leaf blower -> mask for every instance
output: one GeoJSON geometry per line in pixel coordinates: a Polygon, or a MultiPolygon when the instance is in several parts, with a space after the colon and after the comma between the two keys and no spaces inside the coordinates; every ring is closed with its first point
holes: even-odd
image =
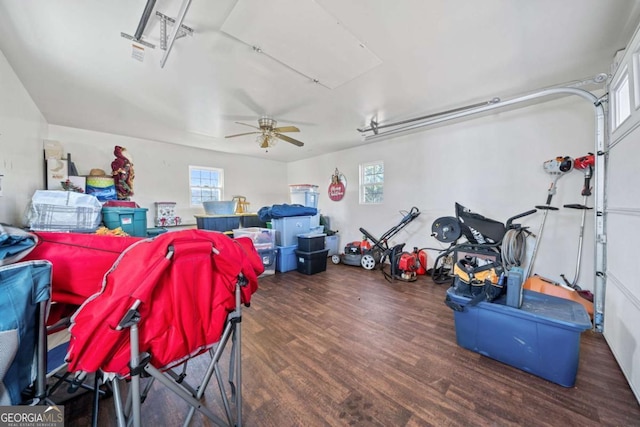
{"type": "Polygon", "coordinates": [[[409,282],[417,280],[417,273],[419,266],[419,260],[416,254],[403,251],[405,243],[396,245],[392,248],[389,255],[389,260],[391,268],[391,274],[389,275],[385,274],[385,278],[390,279],[396,279],[409,282]]]}

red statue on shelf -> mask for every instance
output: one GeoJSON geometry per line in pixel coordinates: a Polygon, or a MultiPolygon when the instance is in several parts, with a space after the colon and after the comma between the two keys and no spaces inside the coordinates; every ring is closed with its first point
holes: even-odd
{"type": "Polygon", "coordinates": [[[135,175],[132,159],[125,148],[120,146],[115,146],[114,151],[116,158],[111,164],[114,181],[117,193],[117,198],[120,200],[129,200],[134,193],[133,190],[133,182],[135,175]]]}

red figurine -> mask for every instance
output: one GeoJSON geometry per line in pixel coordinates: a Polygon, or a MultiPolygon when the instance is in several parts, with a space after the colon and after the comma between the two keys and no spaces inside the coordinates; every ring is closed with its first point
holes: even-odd
{"type": "Polygon", "coordinates": [[[125,148],[120,146],[115,146],[114,151],[116,158],[111,164],[114,181],[117,193],[117,198],[120,200],[129,200],[134,193],[133,190],[133,180],[135,176],[132,159],[125,148]]]}

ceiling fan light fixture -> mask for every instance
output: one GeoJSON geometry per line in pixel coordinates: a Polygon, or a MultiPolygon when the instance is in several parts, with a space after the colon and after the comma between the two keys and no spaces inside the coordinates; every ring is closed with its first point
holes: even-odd
{"type": "Polygon", "coordinates": [[[264,133],[264,134],[259,135],[256,137],[256,141],[261,148],[269,148],[275,146],[277,143],[277,138],[276,138],[268,133],[264,133]]]}

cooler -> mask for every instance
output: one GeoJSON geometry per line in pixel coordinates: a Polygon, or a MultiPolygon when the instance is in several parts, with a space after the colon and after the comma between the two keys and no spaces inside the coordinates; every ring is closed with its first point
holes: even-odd
{"type": "Polygon", "coordinates": [[[506,301],[504,297],[491,303],[481,302],[474,306],[467,306],[470,298],[457,295],[452,287],[447,292],[448,305],[454,309],[454,317],[457,342],[460,346],[533,374],[565,387],[574,387],[579,362],[580,334],[591,327],[589,316],[581,304],[568,300],[527,290],[523,290],[523,302],[520,309],[505,305],[506,301]]]}

